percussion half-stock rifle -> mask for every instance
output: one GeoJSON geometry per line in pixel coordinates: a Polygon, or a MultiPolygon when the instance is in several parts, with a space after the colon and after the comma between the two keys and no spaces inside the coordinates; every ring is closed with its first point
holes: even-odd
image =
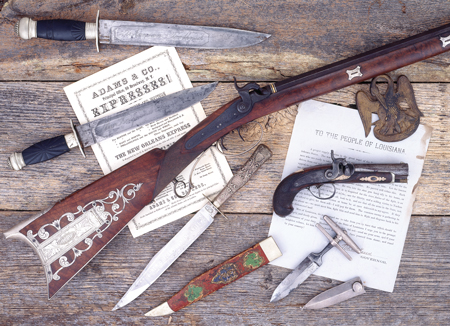
{"type": "Polygon", "coordinates": [[[48,286],[49,299],[88,263],[101,249],[113,239],[144,206],[148,204],[191,162],[213,143],[232,130],[255,119],[317,96],[363,81],[450,50],[450,24],[449,24],[329,65],[291,78],[262,87],[255,83],[250,83],[242,87],[235,86],[240,96],[224,105],[192,129],[167,150],[154,149],[60,201],[49,209],[14,227],[5,233],[5,237],[20,239],[29,243],[39,256],[45,269],[48,286]]]}

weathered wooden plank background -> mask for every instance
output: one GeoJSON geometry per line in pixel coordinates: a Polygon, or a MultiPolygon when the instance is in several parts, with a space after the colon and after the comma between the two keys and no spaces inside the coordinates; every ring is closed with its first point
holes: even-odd
{"type": "MultiPolygon", "coordinates": [[[[280,179],[296,112],[295,106],[261,119],[265,128],[264,142],[273,150],[274,156],[260,171],[255,179],[225,204],[224,210],[231,218],[227,221],[220,218],[169,269],[149,290],[127,307],[114,312],[110,311],[152,257],[187,221],[189,216],[134,240],[126,229],[113,241],[51,301],[47,301],[43,271],[38,259],[29,247],[21,242],[0,240],[0,324],[147,324],[166,325],[268,324],[367,325],[409,324],[447,325],[450,319],[448,290],[450,285],[449,245],[450,221],[449,176],[450,142],[449,128],[450,96],[450,53],[392,72],[393,77],[404,73],[412,81],[419,107],[425,115],[422,121],[434,128],[421,180],[395,289],[393,294],[369,289],[367,294],[334,307],[319,311],[301,311],[301,306],[316,294],[339,283],[313,276],[293,294],[275,305],[268,303],[273,290],[289,271],[273,266],[267,266],[170,317],[144,318],[143,313],[167,300],[192,278],[265,238],[271,221],[271,196],[280,179]]],[[[273,37],[258,46],[221,51],[178,49],[181,59],[195,84],[217,80],[222,81],[215,93],[202,103],[208,115],[236,95],[231,80],[234,75],[240,80],[264,82],[280,80],[450,22],[450,8],[447,1],[428,2],[408,0],[394,2],[345,0],[333,1],[175,1],[36,1],[13,0],[3,3],[0,17],[0,233],[78,189],[101,177],[102,173],[90,149],[86,160],[76,151],[19,172],[8,170],[5,163],[8,155],[41,139],[69,132],[68,118],[75,118],[62,87],[140,52],[145,48],[126,46],[102,46],[99,54],[91,42],[60,43],[43,40],[20,41],[13,33],[13,25],[20,17],[81,19],[91,22],[100,8],[101,18],[232,27],[271,33],[273,37]]],[[[355,91],[368,86],[361,84],[322,96],[318,100],[353,107],[355,91]]],[[[234,171],[245,161],[246,157],[228,159],[234,171]]]]}

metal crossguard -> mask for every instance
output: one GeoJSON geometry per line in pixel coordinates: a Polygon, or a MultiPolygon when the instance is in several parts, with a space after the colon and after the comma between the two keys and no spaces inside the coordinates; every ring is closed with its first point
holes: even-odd
{"type": "Polygon", "coordinates": [[[342,240],[348,245],[356,252],[359,254],[361,253],[361,250],[352,239],[348,236],[347,232],[343,230],[328,216],[323,216],[325,221],[333,230],[337,234],[334,238],[317,222],[316,226],[327,238],[330,242],[331,245],[339,249],[344,255],[347,259],[352,260],[351,256],[345,251],[345,249],[340,246],[339,243],[342,240]]]}

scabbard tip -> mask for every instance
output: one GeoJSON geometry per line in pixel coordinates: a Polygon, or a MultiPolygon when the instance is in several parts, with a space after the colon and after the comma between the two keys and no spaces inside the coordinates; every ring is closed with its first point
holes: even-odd
{"type": "Polygon", "coordinates": [[[166,302],[151,310],[144,315],[147,316],[162,316],[171,314],[175,311],[172,310],[167,302],[166,302]]]}

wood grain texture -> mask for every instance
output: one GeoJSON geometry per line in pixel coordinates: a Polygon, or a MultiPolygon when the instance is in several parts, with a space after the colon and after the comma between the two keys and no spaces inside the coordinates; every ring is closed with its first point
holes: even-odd
{"type": "MultiPolygon", "coordinates": [[[[26,245],[16,241],[3,241],[0,250],[0,263],[2,267],[0,295],[0,318],[4,323],[18,325],[45,323],[75,325],[102,324],[113,325],[134,324],[167,325],[170,317],[144,317],[143,314],[167,300],[193,278],[241,252],[267,237],[272,215],[250,214],[230,214],[227,220],[219,217],[191,247],[145,292],[131,304],[117,311],[110,311],[156,252],[170,240],[187,221],[187,217],[153,231],[136,239],[132,238],[128,231],[124,230],[78,275],[68,284],[55,300],[47,301],[43,271],[36,257],[26,245]]],[[[411,221],[394,291],[390,293],[369,289],[365,295],[326,309],[314,311],[301,311],[301,307],[315,295],[341,283],[313,275],[290,295],[276,304],[268,303],[273,291],[290,270],[270,265],[265,266],[190,306],[172,315],[171,325],[221,325],[225,324],[246,325],[336,325],[390,325],[397,324],[420,325],[445,325],[450,317],[448,309],[448,289],[450,285],[449,245],[448,232],[450,228],[450,219],[440,216],[414,216],[411,221]]],[[[3,212],[0,221],[0,232],[19,219],[24,219],[32,212],[3,212]]]]}
{"type": "MultiPolygon", "coordinates": [[[[273,152],[272,158],[260,168],[255,178],[221,207],[230,220],[218,218],[204,234],[142,295],[131,304],[115,312],[110,311],[150,260],[188,221],[188,216],[133,240],[126,228],[97,256],[51,301],[47,300],[45,276],[38,258],[26,244],[13,240],[0,239],[0,325],[54,324],[59,325],[130,325],[134,324],[165,325],[437,325],[447,324],[450,319],[448,292],[450,285],[449,249],[450,217],[450,133],[450,52],[392,72],[393,79],[405,74],[412,82],[418,106],[425,116],[420,120],[434,128],[420,181],[394,293],[389,293],[368,289],[365,295],[331,308],[315,311],[300,311],[301,306],[317,294],[340,283],[329,279],[313,276],[287,298],[274,305],[269,303],[272,292],[289,271],[275,266],[265,266],[202,300],[171,316],[150,319],[143,314],[167,300],[195,277],[267,237],[272,213],[272,195],[280,180],[297,109],[296,105],[259,119],[265,131],[263,141],[273,152]]],[[[51,161],[28,167],[19,172],[7,169],[5,160],[12,152],[22,150],[37,141],[70,132],[69,118],[76,119],[62,87],[142,51],[145,47],[123,46],[102,46],[98,54],[92,42],[56,42],[45,40],[20,40],[12,33],[15,22],[26,15],[35,19],[74,19],[93,21],[98,8],[103,19],[114,19],[231,27],[271,33],[272,37],[257,46],[217,51],[211,50],[177,49],[190,78],[196,85],[217,80],[221,82],[215,92],[202,103],[208,116],[237,95],[231,82],[233,76],[242,81],[256,81],[263,85],[268,82],[279,81],[445,24],[450,23],[450,8],[447,1],[359,1],[355,0],[317,1],[298,0],[278,1],[259,0],[255,1],[103,0],[90,1],[56,0],[44,1],[9,0],[0,2],[0,233],[101,177],[102,173],[90,148],[85,160],[76,149],[51,161]]],[[[320,96],[318,100],[355,109],[355,92],[370,87],[366,82],[320,96]]],[[[235,172],[249,157],[245,156],[227,158],[235,172]]],[[[247,139],[257,139],[257,127],[253,123],[243,130],[247,139]]],[[[234,135],[226,140],[230,148],[238,149],[243,146],[234,135]]]]}
{"type": "MultiPolygon", "coordinates": [[[[174,0],[159,1],[109,0],[88,1],[54,0],[45,2],[20,0],[9,0],[1,10],[0,31],[3,49],[0,54],[1,80],[77,80],[109,66],[145,49],[145,47],[121,46],[102,46],[100,55],[92,42],[57,42],[45,40],[20,40],[13,34],[13,25],[21,17],[30,16],[34,19],[75,19],[93,22],[98,9],[103,19],[146,21],[151,22],[219,26],[246,29],[273,34],[271,38],[257,46],[219,51],[209,50],[177,49],[192,81],[219,80],[232,80],[233,76],[247,80],[281,80],[407,37],[450,22],[450,10],[446,1],[437,1],[431,4],[418,0],[411,0],[404,2],[388,2],[345,0],[330,2],[299,0],[269,2],[265,0],[232,2],[224,0],[218,1],[204,1],[196,0],[187,2],[174,0]]],[[[449,69],[450,55],[446,54],[400,70],[412,81],[449,81],[449,69]]]]}
{"type": "MultiPolygon", "coordinates": [[[[35,165],[29,166],[20,171],[12,171],[6,165],[6,159],[12,152],[22,150],[39,140],[70,132],[69,118],[76,119],[62,89],[67,83],[0,83],[0,111],[7,113],[0,116],[0,135],[2,145],[0,149],[0,187],[6,191],[0,192],[0,210],[42,210],[75,191],[100,178],[102,174],[91,149],[87,147],[87,156],[85,160],[76,149],[55,159],[35,165]],[[12,96],[19,88],[23,96],[18,97],[12,96]]],[[[450,88],[448,84],[421,83],[413,85],[418,105],[424,114],[421,122],[434,127],[414,208],[413,214],[434,215],[447,215],[450,211],[450,198],[446,192],[450,187],[450,172],[447,165],[450,160],[450,136],[448,132],[450,105],[450,88]]],[[[261,168],[263,177],[254,180],[222,206],[225,211],[260,213],[268,214],[272,211],[271,200],[273,192],[280,181],[294,120],[296,115],[296,106],[258,119],[264,127],[263,141],[273,152],[273,157],[261,168]],[[248,197],[256,200],[247,201],[248,197]]],[[[233,99],[237,95],[233,85],[229,83],[221,83],[209,98],[202,102],[208,116],[224,103],[233,99]]],[[[316,98],[321,101],[347,106],[354,106],[356,92],[361,89],[368,89],[369,85],[363,84],[354,86],[316,98]]],[[[240,157],[230,157],[228,160],[232,168],[236,169],[248,159],[245,155],[240,157]]],[[[243,146],[234,134],[225,140],[231,150],[237,149],[243,146]]],[[[257,126],[251,123],[244,132],[250,140],[256,138],[257,126]]]]}

